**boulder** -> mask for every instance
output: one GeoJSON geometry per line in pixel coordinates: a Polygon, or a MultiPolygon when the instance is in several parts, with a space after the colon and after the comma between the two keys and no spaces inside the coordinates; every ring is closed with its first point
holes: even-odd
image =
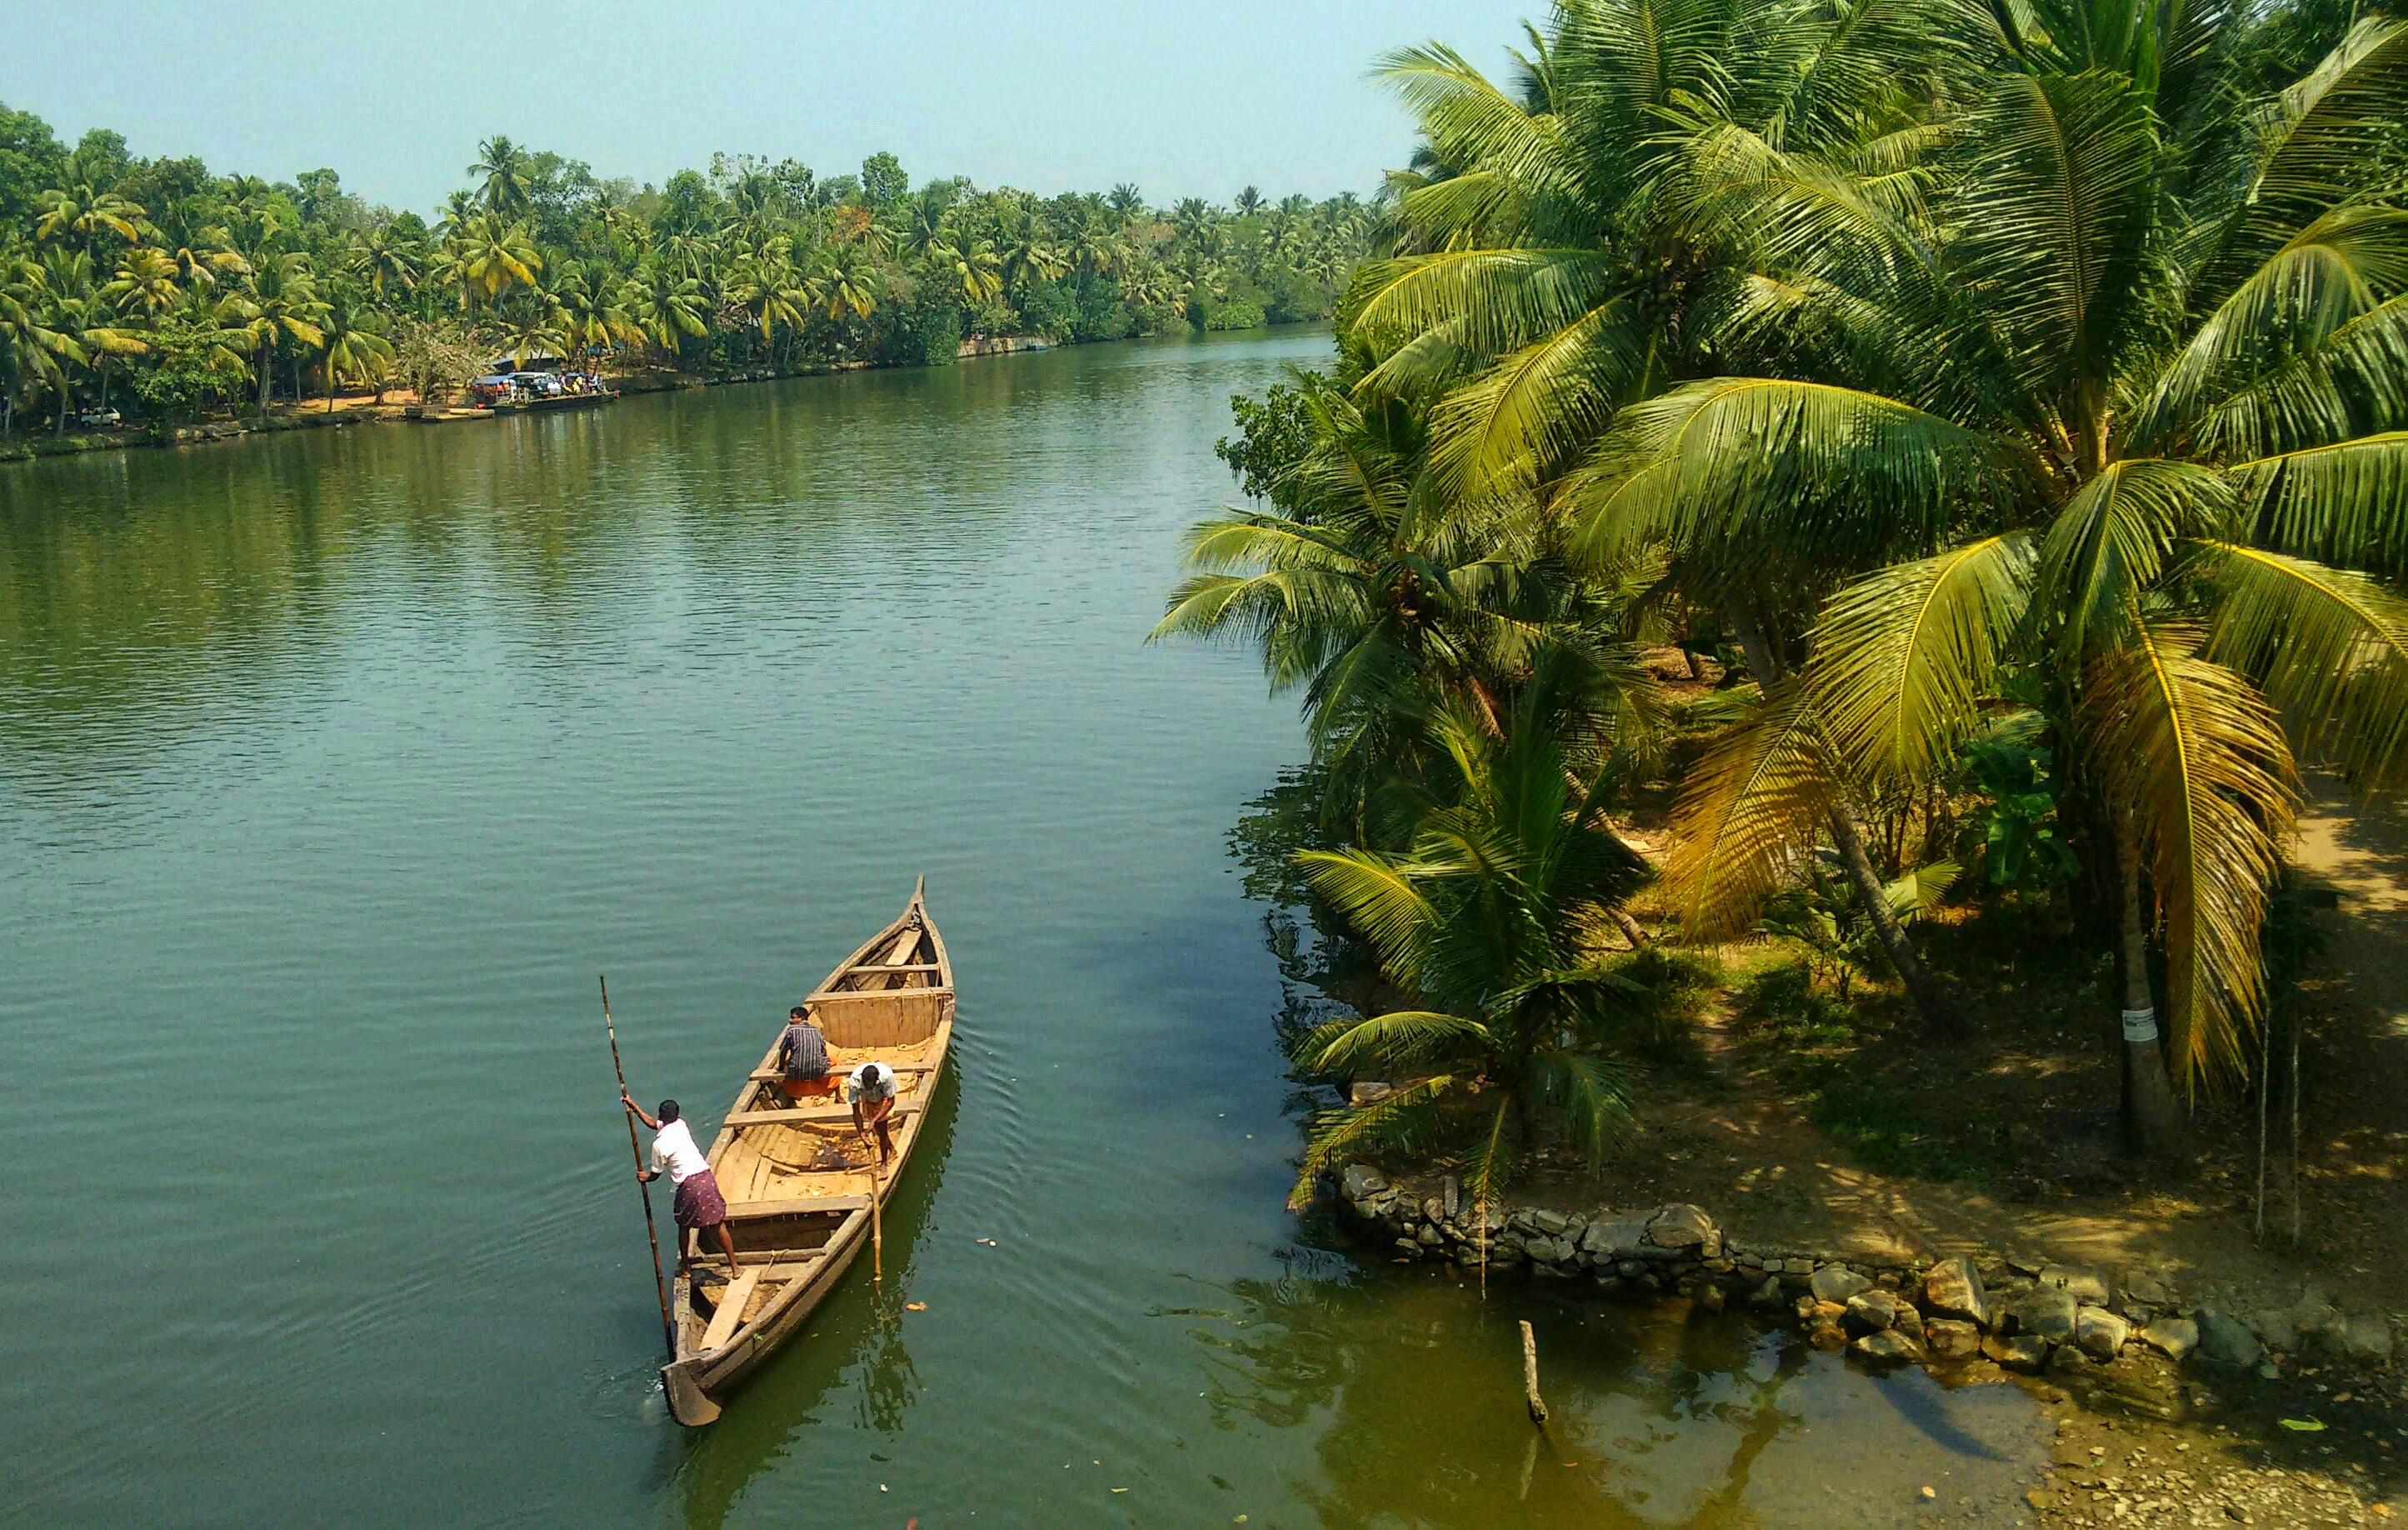
{"type": "Polygon", "coordinates": [[[2128,1299],[2156,1308],[2165,1308],[2173,1304],[2173,1296],[2170,1288],[2147,1271],[2134,1269],[2126,1271],[2122,1283],[2125,1294],[2128,1299]]]}
{"type": "Polygon", "coordinates": [[[2076,1323],[2076,1341],[2083,1352],[2102,1363],[2114,1360],[2131,1335],[2132,1325],[2125,1319],[2103,1308],[2085,1305],[2078,1311],[2076,1323]]]}
{"type": "Polygon", "coordinates": [[[1451,1221],[1456,1214],[1459,1207],[1459,1188],[1457,1180],[1451,1176],[1442,1179],[1440,1198],[1444,1216],[1451,1221]]]}
{"type": "Polygon", "coordinates": [[[1696,1294],[1695,1299],[1698,1306],[1708,1311],[1718,1313],[1724,1311],[1727,1304],[1727,1294],[1720,1285],[1707,1284],[1696,1294]]]}
{"type": "Polygon", "coordinates": [[[1395,1093],[1394,1086],[1387,1081],[1365,1079],[1354,1080],[1349,1090],[1349,1105],[1357,1108],[1372,1104],[1387,1098],[1395,1093]]]}
{"type": "Polygon", "coordinates": [[[1594,1261],[1635,1259],[1646,1246],[1647,1223],[1645,1218],[1618,1216],[1593,1220],[1580,1240],[1581,1251],[1594,1261]]]}
{"type": "Polygon", "coordinates": [[[1394,1241],[1393,1248],[1399,1256],[1417,1258],[1423,1253],[1423,1246],[1412,1237],[1399,1237],[1394,1241]]]}
{"type": "Polygon", "coordinates": [[[1448,1215],[1447,1209],[1438,1196],[1430,1196],[1424,1199],[1421,1206],[1422,1214],[1425,1220],[1430,1223],[1442,1223],[1448,1215]]]}
{"type": "Polygon", "coordinates": [[[2334,1351],[2351,1361],[2372,1365],[2388,1365],[2394,1353],[2394,1337],[2388,1320],[2380,1314],[2344,1317],[2328,1327],[2328,1337],[2334,1351]]]}
{"type": "Polygon", "coordinates": [[[1809,1343],[1814,1348],[1826,1350],[1838,1350],[1846,1347],[1849,1341],[1843,1328],[1837,1322],[1820,1322],[1810,1326],[1807,1336],[1809,1343]]]}
{"type": "Polygon", "coordinates": [[[2295,1351],[2299,1347],[2300,1336],[2293,1312],[2283,1309],[2271,1309],[2258,1313],[2254,1325],[2264,1345],[2279,1351],[2295,1351]]]}
{"type": "Polygon", "coordinates": [[[2233,1368],[2247,1368],[2257,1366],[2264,1357],[2264,1350],[2256,1335],[2237,1319],[2213,1308],[2200,1308],[2194,1313],[2200,1353],[2212,1364],[2233,1368]]]}
{"type": "Polygon", "coordinates": [[[1341,1175],[1341,1193],[1346,1200],[1357,1202],[1363,1201],[1388,1188],[1385,1177],[1369,1165],[1354,1163],[1346,1166],[1341,1175]]]}
{"type": "Polygon", "coordinates": [[[1576,1251],[1568,1239],[1542,1236],[1528,1237],[1525,1242],[1525,1252],[1537,1265],[1560,1265],[1576,1258],[1576,1251]]]}
{"type": "Polygon", "coordinates": [[[1912,1333],[1904,1329],[1889,1328],[1868,1333],[1856,1339],[1851,1347],[1857,1353],[1877,1364],[1893,1365],[1920,1360],[1923,1348],[1912,1333]]]}
{"type": "Polygon", "coordinates": [[[2104,1308],[2108,1304],[2110,1295],[2106,1282],[2095,1273],[2049,1265],[2039,1273],[2038,1283],[2043,1289],[2056,1289],[2069,1292],[2079,1303],[2104,1308]]]}
{"type": "Polygon", "coordinates": [[[2021,1334],[2010,1336],[1992,1334],[1982,1340],[1981,1351],[2002,1367],[2024,1374],[2036,1375],[2044,1369],[2056,1346],[2049,1340],[2034,1335],[2021,1334]]]}
{"type": "Polygon", "coordinates": [[[2179,1362],[2200,1345],[2199,1325],[2190,1320],[2165,1315],[2157,1318],[2141,1330],[2138,1337],[2151,1349],[2169,1359],[2179,1362]]]}
{"type": "Polygon", "coordinates": [[[1888,1291],[1874,1290],[1857,1294],[1847,1300],[1843,1308],[1847,1323],[1853,1331],[1862,1333],[1881,1330],[1911,1323],[1915,1308],[1888,1291]]]}
{"type": "Polygon", "coordinates": [[[1748,1307],[1759,1310],[1777,1311],[1788,1303],[1779,1278],[1768,1276],[1753,1292],[1748,1300],[1748,1307]]]}
{"type": "Polygon", "coordinates": [[[1990,1300],[1983,1281],[1971,1259],[1960,1256],[1937,1263],[1926,1273],[1923,1285],[1925,1306],[1934,1316],[1965,1321],[1986,1328],[1993,1321],[1990,1300]]]}
{"type": "Polygon", "coordinates": [[[1970,1321],[1943,1318],[1931,1320],[1926,1327],[1926,1337],[1929,1350],[1935,1356],[1944,1358],[1965,1358],[1979,1353],[1982,1347],[1982,1333],[1978,1326],[1970,1321]]]}
{"type": "Polygon", "coordinates": [[[1813,1271],[1810,1280],[1810,1288],[1816,1298],[1823,1302],[1844,1303],[1850,1297],[1872,1288],[1872,1281],[1842,1265],[1831,1264],[1813,1271]]]}
{"type": "Polygon", "coordinates": [[[1544,1208],[1533,1208],[1525,1214],[1530,1229],[1551,1237],[1561,1237],[1570,1226],[1570,1219],[1563,1214],[1544,1208]]]}
{"type": "Polygon", "coordinates": [[[2072,1342],[2081,1305],[2071,1292],[2059,1288],[2043,1286],[2021,1294],[2006,1308],[2004,1327],[2009,1333],[2035,1335],[2054,1345],[2072,1342]]]}
{"type": "Polygon", "coordinates": [[[1698,1250],[1706,1258],[1719,1254],[1720,1234],[1714,1223],[1700,1208],[1687,1204],[1672,1204],[1664,1208],[1648,1225],[1647,1240],[1659,1248],[1678,1250],[1698,1250]]]}

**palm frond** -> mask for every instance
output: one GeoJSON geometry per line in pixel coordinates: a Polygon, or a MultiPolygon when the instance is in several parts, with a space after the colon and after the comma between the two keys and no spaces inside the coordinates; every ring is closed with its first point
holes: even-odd
{"type": "Polygon", "coordinates": [[[1528,1094],[1535,1104],[1563,1119],[1570,1143],[1595,1164],[1628,1127],[1636,1072],[1626,1064],[1592,1053],[1552,1049],[1536,1054],[1530,1061],[1528,1094]]]}
{"type": "Polygon", "coordinates": [[[2300,731],[2305,744],[2337,762],[2362,789],[2390,788],[2408,779],[2408,601],[2368,576],[2245,546],[2200,543],[2218,595],[2205,654],[2251,676],[2300,731]]]}
{"type": "Polygon", "coordinates": [[[1458,1084],[1454,1076],[1440,1075],[1413,1082],[1368,1106],[1326,1110],[1315,1118],[1289,1201],[1290,1210],[1301,1210],[1311,1200],[1319,1178],[1350,1157],[1367,1151],[1416,1148],[1427,1142],[1439,1125],[1439,1102],[1458,1084]]]}
{"type": "Polygon", "coordinates": [[[1498,1092],[1491,1116],[1470,1145],[1455,1158],[1454,1166],[1462,1180],[1462,1193],[1477,1206],[1493,1205],[1517,1174],[1521,1164],[1521,1150],[1512,1128],[1513,1103],[1511,1096],[1498,1092]]]}
{"type": "Polygon", "coordinates": [[[2241,509],[2258,540],[2285,551],[2395,578],[2408,572],[2408,432],[2392,432],[2238,464],[2229,470],[2235,483],[2241,509]]]}
{"type": "Polygon", "coordinates": [[[2052,522],[2042,546],[2039,579],[2064,621],[2057,637],[2062,652],[2077,655],[2091,644],[2115,641],[2136,611],[2138,593],[2154,583],[2176,537],[2210,533],[2229,522],[2230,487],[2212,470],[2188,463],[2144,457],[2115,462],[2087,479],[2052,522]]]}
{"type": "Polygon", "coordinates": [[[1454,1050],[1484,1048],[1492,1040],[1487,1027],[1476,1020],[1436,1010],[1396,1010],[1374,1016],[1335,1021],[1316,1027],[1306,1035],[1297,1053],[1298,1065],[1313,1072],[1343,1072],[1366,1062],[1384,1065],[1413,1066],[1454,1050]]]}
{"type": "Polygon", "coordinates": [[[1958,744],[1979,728],[2003,645],[2024,619],[2035,565],[2032,538],[2016,532],[1971,543],[1927,559],[1891,566],[1842,591],[1827,605],[1813,635],[1813,657],[1805,680],[1835,756],[1868,782],[1887,785],[1925,782],[1946,766],[1958,744]]]}
{"type": "Polygon", "coordinates": [[[1590,460],[1563,479],[1555,501],[1573,521],[1578,545],[1589,557],[1611,558],[1653,542],[1728,548],[1735,559],[1774,544],[1804,561],[1852,566],[1901,546],[1922,551],[1939,539],[1956,502],[1998,474],[1997,450],[1987,436],[1895,399],[1827,384],[1762,378],[1725,378],[1686,384],[1626,408],[1590,460]]]}
{"type": "Polygon", "coordinates": [[[2282,865],[2281,844],[2292,826],[2298,794],[2288,750],[2272,709],[2242,674],[2199,656],[2202,635],[2183,625],[2134,622],[2129,642],[2097,655],[2078,717],[2114,804],[2133,813],[2142,831],[2165,954],[2167,1053],[2179,1080],[2190,1087],[2242,1069],[2243,1037],[2261,1019],[2264,1006],[2263,964],[2259,943],[2267,900],[2282,865]]]}
{"type": "Polygon", "coordinates": [[[1418,982],[1428,942],[1439,922],[1438,914],[1420,884],[1427,871],[1366,850],[1301,851],[1295,858],[1314,889],[1347,917],[1350,922],[1379,951],[1391,977],[1409,987],[1418,982]]]}
{"type": "MultiPolygon", "coordinates": [[[[2279,248],[2209,314],[2163,377],[2132,430],[2135,444],[2150,450],[2204,410],[2258,384],[2268,361],[2319,348],[2339,330],[2408,287],[2408,211],[2359,205],[2340,208],[2318,219],[2279,248]]],[[[2337,399],[2328,417],[2344,412],[2347,404],[2337,399]]]]}
{"type": "Polygon", "coordinates": [[[1712,938],[1747,929],[1763,900],[1809,853],[1838,798],[1831,774],[1824,763],[1809,691],[1794,684],[1777,692],[1756,714],[1721,738],[1688,773],[1670,817],[1672,845],[1660,876],[1666,896],[1694,937],[1712,938]]]}
{"type": "Polygon", "coordinates": [[[1537,344],[1525,348],[1446,396],[1432,412],[1431,466],[1437,484],[1459,498],[1491,495],[1531,486],[1570,456],[1603,426],[1646,365],[1647,351],[1637,316],[1627,302],[1617,299],[1601,305],[1537,344]]]}
{"type": "Polygon", "coordinates": [[[2333,207],[2357,196],[2369,164],[2377,162],[2408,109],[2408,21],[2367,16],[2315,70],[2282,93],[2261,123],[2259,155],[2248,192],[2237,204],[2200,288],[2213,297],[2237,286],[2272,252],[2333,207]]]}
{"type": "Polygon", "coordinates": [[[2114,374],[2116,345],[2147,310],[2137,291],[2156,205],[2158,155],[2146,103],[2124,77],[2101,71],[2079,74],[2005,74],[1966,128],[1980,158],[1953,200],[1965,230],[1958,242],[1968,281],[1990,293],[2027,387],[2041,396],[2057,397],[2071,387],[2100,388],[2114,374]]]}

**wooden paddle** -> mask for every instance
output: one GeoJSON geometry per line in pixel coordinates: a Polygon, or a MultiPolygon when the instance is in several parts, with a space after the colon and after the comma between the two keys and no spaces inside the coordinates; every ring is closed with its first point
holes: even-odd
{"type": "MultiPolygon", "coordinates": [[[[658,1250],[656,1225],[647,1182],[639,1180],[638,1188],[643,1206],[654,1277],[656,1296],[659,1300],[667,1356],[672,1363],[677,1359],[674,1325],[658,1250]]],[[[607,977],[600,979],[606,1027],[623,1101],[623,1114],[625,1118],[633,1160],[639,1175],[645,1167],[632,1111],[625,1110],[624,1104],[627,1092],[607,991],[607,977]]]]}

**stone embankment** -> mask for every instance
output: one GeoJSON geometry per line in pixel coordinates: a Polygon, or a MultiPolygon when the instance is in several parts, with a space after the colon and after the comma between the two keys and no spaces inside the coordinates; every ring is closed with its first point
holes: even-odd
{"type": "Polygon", "coordinates": [[[2358,1365],[2387,1366],[2395,1344],[2390,1320],[2379,1314],[2344,1315],[2311,1288],[2294,1308],[2245,1315],[2181,1296],[2159,1276],[2134,1268],[2114,1278],[2015,1255],[1950,1257],[1921,1266],[1844,1260],[1811,1251],[1741,1246],[1701,1208],[1684,1204],[1581,1215],[1545,1208],[1474,1205],[1452,1178],[1426,1186],[1393,1181],[1369,1165],[1353,1165],[1340,1175],[1338,1189],[1360,1232],[1387,1239],[1396,1256],[1589,1284],[1602,1294],[1646,1298],[1677,1295],[1713,1311],[1734,1307],[1799,1324],[1816,1346],[1849,1350],[1873,1365],[1994,1366],[2053,1381],[2144,1413],[2173,1418],[2183,1402],[2174,1366],[2195,1354],[2208,1366],[2276,1376],[2281,1356],[2315,1352],[2358,1365]]]}

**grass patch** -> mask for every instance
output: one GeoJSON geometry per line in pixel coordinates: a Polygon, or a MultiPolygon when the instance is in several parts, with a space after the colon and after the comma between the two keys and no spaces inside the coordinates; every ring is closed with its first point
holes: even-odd
{"type": "Polygon", "coordinates": [[[1938,1110],[1879,1075],[1893,1041],[1890,1022],[1865,1006],[1841,1001],[1814,980],[1801,960],[1762,970],[1746,984],[1741,1008],[1740,1035],[1757,1059],[1814,1127],[1872,1171],[1952,1182],[1983,1183],[1989,1179],[1994,1161],[1968,1112],[1938,1110]]]}

